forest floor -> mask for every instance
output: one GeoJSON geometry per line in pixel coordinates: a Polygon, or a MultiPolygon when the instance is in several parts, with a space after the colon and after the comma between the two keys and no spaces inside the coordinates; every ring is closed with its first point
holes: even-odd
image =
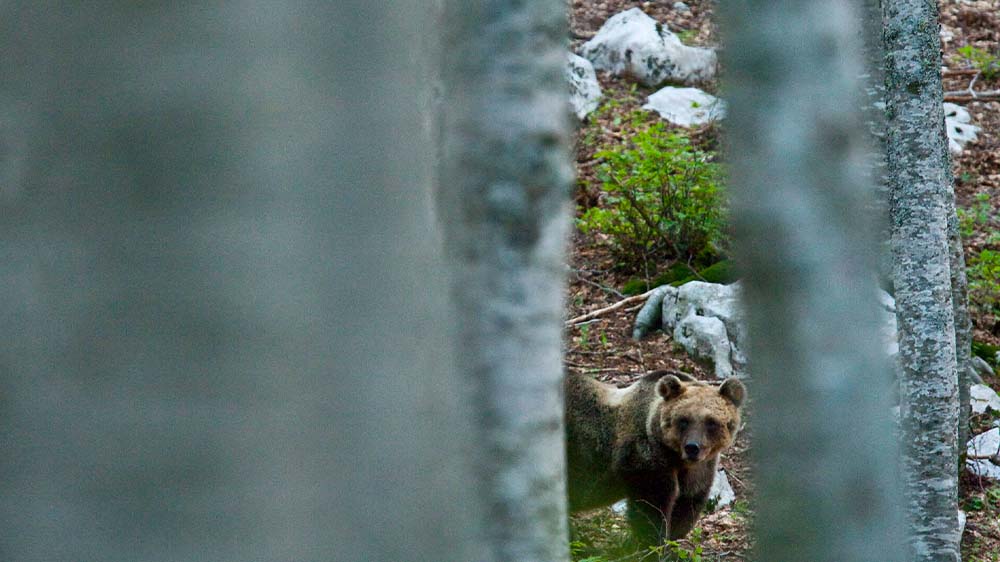
{"type": "MultiPolygon", "coordinates": [[[[622,386],[646,372],[665,368],[683,370],[705,380],[713,379],[711,371],[679,350],[668,334],[657,332],[640,341],[631,340],[631,330],[639,304],[599,316],[593,321],[565,329],[565,368],[622,386]]],[[[977,140],[967,144],[961,155],[953,158],[957,204],[962,211],[967,263],[974,268],[984,250],[1000,252],[1000,101],[962,101],[980,131],[977,140]]],[[[733,504],[701,518],[696,531],[675,547],[681,558],[699,553],[703,561],[750,559],[752,550],[753,480],[750,455],[753,408],[752,400],[745,417],[749,420],[734,447],[721,458],[737,498],[733,504]]],[[[626,141],[632,132],[629,117],[656,90],[599,72],[598,77],[604,93],[602,108],[590,116],[577,132],[575,153],[578,179],[575,197],[579,210],[599,203],[600,183],[595,176],[595,151],[626,141]]],[[[718,46],[718,33],[712,18],[716,0],[685,0],[691,11],[680,13],[668,1],[646,2],[623,0],[568,0],[573,50],[592,36],[611,15],[637,6],[691,45],[718,46]]],[[[945,91],[967,90],[973,75],[964,72],[974,67],[958,50],[968,45],[995,55],[1000,54],[1000,0],[942,0],[942,34],[946,72],[945,91]]],[[[623,287],[637,275],[621,270],[608,248],[607,239],[599,233],[583,234],[575,229],[569,257],[570,277],[566,298],[569,318],[614,304],[624,298],[623,287]]],[[[981,562],[1000,561],[1000,485],[964,474],[960,502],[969,517],[963,540],[963,560],[981,562]]],[[[650,554],[630,555],[620,548],[627,535],[625,520],[608,509],[574,516],[574,560],[644,560],[650,554]]],[[[995,305],[981,305],[972,309],[975,341],[1000,346],[1000,323],[995,305]]],[[[719,149],[719,125],[686,131],[695,145],[708,150],[719,149]]],[[[980,74],[973,85],[976,91],[1000,90],[1000,72],[989,80],[980,74]]],[[[1000,299],[997,289],[1000,279],[986,279],[982,300],[1000,299]]],[[[986,382],[1000,391],[1000,377],[987,377],[986,382]]],[[[992,419],[975,419],[976,428],[988,428],[992,419]]],[[[705,84],[702,89],[714,94],[717,84],[705,84]]]]}

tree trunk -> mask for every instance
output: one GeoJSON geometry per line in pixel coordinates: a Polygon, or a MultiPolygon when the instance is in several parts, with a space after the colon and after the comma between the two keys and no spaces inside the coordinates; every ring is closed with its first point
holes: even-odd
{"type": "Polygon", "coordinates": [[[952,300],[955,330],[956,359],[959,389],[958,451],[959,459],[959,471],[963,470],[966,444],[969,438],[971,409],[970,394],[971,378],[975,372],[972,363],[972,330],[971,319],[968,308],[968,290],[964,252],[955,203],[953,176],[950,172],[951,168],[950,157],[946,146],[946,154],[950,193],[947,200],[948,225],[951,277],[952,300]]]}
{"type": "Polygon", "coordinates": [[[824,562],[901,561],[901,512],[894,501],[895,451],[888,387],[890,369],[878,337],[874,226],[865,222],[872,204],[861,115],[861,57],[856,15],[848,2],[779,2],[748,0],[720,3],[725,42],[726,90],[732,105],[728,122],[736,248],[744,273],[744,295],[751,337],[750,361],[756,495],[758,500],[756,560],[824,562]]]}
{"type": "Polygon", "coordinates": [[[887,67],[888,168],[890,180],[893,233],[895,295],[900,338],[901,390],[904,478],[909,509],[912,561],[959,561],[959,532],[957,514],[957,474],[959,395],[952,266],[953,252],[949,242],[949,220],[953,203],[942,102],[941,61],[937,2],[924,0],[885,0],[887,67]]]}
{"type": "Polygon", "coordinates": [[[425,53],[413,48],[430,29],[421,3],[338,1],[321,3],[271,2],[231,3],[44,2],[4,4],[0,94],[0,319],[0,395],[2,402],[0,477],[0,559],[15,561],[335,560],[340,561],[479,560],[475,526],[480,517],[468,470],[470,402],[455,366],[439,235],[432,221],[425,53]]]}
{"type": "Polygon", "coordinates": [[[862,110],[870,143],[869,160],[871,183],[875,193],[873,210],[879,243],[878,262],[878,273],[880,285],[892,292],[891,228],[889,218],[889,192],[886,174],[886,138],[884,62],[885,52],[883,40],[882,0],[859,0],[860,7],[858,27],[861,31],[864,56],[864,85],[865,95],[862,110]]]}
{"type": "Polygon", "coordinates": [[[482,502],[487,506],[489,523],[478,560],[551,562],[568,559],[565,498],[561,350],[564,246],[569,217],[568,192],[572,172],[568,147],[570,117],[564,78],[566,24],[564,0],[515,1],[511,0],[450,0],[446,3],[443,82],[446,102],[443,176],[439,201],[454,278],[452,284],[460,324],[459,365],[476,387],[477,458],[482,502]]]}

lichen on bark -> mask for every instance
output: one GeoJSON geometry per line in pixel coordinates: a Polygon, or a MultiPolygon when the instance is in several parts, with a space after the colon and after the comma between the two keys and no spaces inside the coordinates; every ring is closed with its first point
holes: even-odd
{"type": "Polygon", "coordinates": [[[884,0],[885,47],[888,52],[886,74],[888,129],[888,165],[894,265],[894,282],[899,332],[899,358],[901,370],[901,411],[903,426],[903,472],[909,519],[911,559],[918,561],[959,560],[959,535],[957,513],[957,470],[959,407],[958,360],[956,346],[956,306],[960,297],[953,292],[959,280],[955,278],[952,241],[954,204],[944,124],[938,8],[934,0],[884,0]]]}

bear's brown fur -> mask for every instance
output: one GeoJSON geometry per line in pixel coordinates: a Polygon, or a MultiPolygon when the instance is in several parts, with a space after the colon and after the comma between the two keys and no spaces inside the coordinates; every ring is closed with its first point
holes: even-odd
{"type": "Polygon", "coordinates": [[[646,375],[629,387],[619,389],[583,375],[567,374],[565,382],[569,510],[578,511],[609,505],[623,498],[628,500],[628,518],[635,537],[641,545],[658,544],[665,538],[679,539],[690,531],[705,504],[716,472],[719,454],[732,444],[740,425],[740,409],[746,390],[739,380],[731,378],[718,387],[699,381],[683,373],[660,371],[646,375]]]}

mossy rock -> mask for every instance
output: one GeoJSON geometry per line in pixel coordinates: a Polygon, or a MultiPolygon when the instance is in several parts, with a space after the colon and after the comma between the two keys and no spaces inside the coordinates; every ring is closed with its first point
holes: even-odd
{"type": "Polygon", "coordinates": [[[712,265],[702,270],[698,271],[698,276],[690,274],[685,278],[672,282],[671,285],[675,286],[679,286],[691,281],[702,280],[706,282],[728,284],[737,280],[731,260],[723,260],[712,265]]]}
{"type": "Polygon", "coordinates": [[[626,295],[636,295],[663,285],[680,286],[691,281],[701,280],[712,283],[730,283],[735,281],[736,277],[730,260],[722,260],[700,271],[695,275],[687,265],[678,263],[673,265],[666,271],[658,275],[651,280],[640,278],[633,279],[624,284],[621,292],[626,295]]]}
{"type": "Polygon", "coordinates": [[[676,263],[664,272],[658,275],[651,280],[640,278],[633,279],[625,283],[621,291],[624,295],[637,295],[656,287],[669,284],[681,279],[685,279],[691,277],[691,270],[684,264],[676,263]]]}
{"type": "Polygon", "coordinates": [[[983,359],[993,367],[997,367],[997,352],[1000,351],[1000,347],[983,342],[973,341],[972,346],[972,354],[983,359]]]}

